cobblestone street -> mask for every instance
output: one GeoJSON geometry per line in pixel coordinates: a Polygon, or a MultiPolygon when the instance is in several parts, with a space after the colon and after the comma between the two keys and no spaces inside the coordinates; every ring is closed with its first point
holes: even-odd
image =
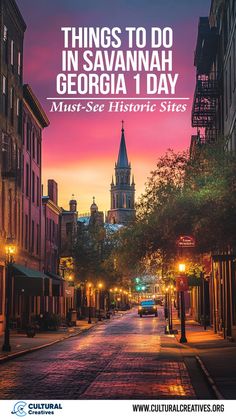
{"type": "Polygon", "coordinates": [[[131,399],[151,399],[158,398],[181,399],[196,398],[189,374],[175,338],[163,335],[163,321],[159,318],[150,317],[138,318],[136,310],[110,322],[102,323],[79,337],[72,338],[50,347],[8,362],[1,366],[0,373],[3,378],[0,386],[1,398],[10,399],[131,399]]]}

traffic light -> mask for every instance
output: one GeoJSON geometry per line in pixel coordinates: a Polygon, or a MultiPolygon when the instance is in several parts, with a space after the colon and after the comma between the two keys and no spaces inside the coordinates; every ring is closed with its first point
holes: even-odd
{"type": "Polygon", "coordinates": [[[144,285],[136,285],[135,289],[137,290],[135,291],[145,291],[146,290],[146,286],[144,285]]]}

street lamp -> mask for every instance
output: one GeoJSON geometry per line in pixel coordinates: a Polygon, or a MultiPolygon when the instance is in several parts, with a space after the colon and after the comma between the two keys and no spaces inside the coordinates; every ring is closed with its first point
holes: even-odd
{"type": "Polygon", "coordinates": [[[179,263],[179,272],[184,273],[186,269],[186,267],[185,263],[179,263]]]}
{"type": "Polygon", "coordinates": [[[10,306],[11,290],[12,272],[12,268],[14,261],[14,256],[16,252],[16,248],[13,243],[9,240],[9,242],[6,246],[6,258],[5,262],[6,270],[6,275],[5,296],[5,323],[4,342],[2,347],[2,351],[6,352],[10,352],[11,351],[10,340],[10,306]]]}
{"type": "Polygon", "coordinates": [[[172,297],[174,286],[172,285],[170,286],[169,301],[169,332],[172,333],[173,333],[173,328],[172,311],[172,297]]]}
{"type": "Polygon", "coordinates": [[[165,330],[165,334],[169,334],[169,297],[168,299],[169,286],[164,286],[163,290],[165,291],[165,298],[164,311],[165,323],[166,321],[165,330]]]}
{"type": "Polygon", "coordinates": [[[98,297],[99,301],[99,307],[98,320],[100,321],[102,320],[100,311],[101,307],[101,291],[103,287],[103,284],[100,282],[98,285],[99,295],[99,299],[98,297]]]}
{"type": "Polygon", "coordinates": [[[91,324],[92,323],[91,318],[91,292],[92,284],[90,283],[88,284],[89,292],[89,313],[88,313],[89,315],[88,320],[88,324],[91,324]]]}
{"type": "MultiPolygon", "coordinates": [[[[181,332],[180,343],[187,343],[187,340],[185,330],[185,303],[184,292],[182,289],[180,292],[181,311],[181,317],[180,315],[181,321],[181,332]]],[[[181,263],[183,262],[179,263],[179,273],[184,274],[185,274],[186,268],[186,267],[185,263],[181,263]]]]}

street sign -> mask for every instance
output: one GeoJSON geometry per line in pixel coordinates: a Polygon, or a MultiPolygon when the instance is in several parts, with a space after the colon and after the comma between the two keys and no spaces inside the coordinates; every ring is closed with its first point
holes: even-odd
{"type": "Polygon", "coordinates": [[[196,243],[195,244],[195,240],[193,236],[188,236],[184,235],[179,237],[177,241],[177,246],[179,247],[186,248],[195,247],[196,243]]]}
{"type": "Polygon", "coordinates": [[[180,292],[183,291],[187,291],[189,289],[188,280],[187,276],[185,275],[181,275],[176,278],[176,291],[180,292]]]}

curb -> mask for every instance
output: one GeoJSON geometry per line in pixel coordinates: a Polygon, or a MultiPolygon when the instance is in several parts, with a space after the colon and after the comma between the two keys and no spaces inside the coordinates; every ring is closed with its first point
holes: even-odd
{"type": "Polygon", "coordinates": [[[33,352],[53,345],[61,342],[70,338],[75,337],[79,335],[87,332],[91,329],[95,327],[98,323],[94,323],[91,327],[83,330],[81,330],[76,333],[61,338],[45,344],[37,346],[10,354],[0,358],[0,365],[6,362],[16,358],[33,352]]]}
{"type": "MultiPolygon", "coordinates": [[[[97,322],[93,324],[89,328],[81,330],[76,333],[72,334],[42,345],[37,346],[10,354],[0,358],[0,365],[6,362],[16,358],[33,352],[42,349],[46,348],[70,338],[75,337],[79,335],[87,332],[91,329],[92,329],[96,326],[102,324],[101,322],[97,322]]],[[[114,316],[111,320],[122,318],[124,314],[122,312],[122,314],[116,317],[114,316]]]]}
{"type": "Polygon", "coordinates": [[[206,379],[208,384],[211,388],[214,394],[218,400],[222,400],[226,399],[224,397],[218,389],[214,381],[210,375],[208,371],[200,357],[197,355],[196,354],[195,358],[202,372],[206,379]]]}
{"type": "MultiPolygon", "coordinates": [[[[81,330],[76,333],[61,338],[45,344],[37,346],[10,354],[0,358],[0,365],[6,362],[16,358],[33,352],[42,349],[46,348],[70,338],[75,337],[79,335],[87,332],[91,329],[100,324],[102,324],[101,322],[97,322],[93,324],[89,328],[81,330]]],[[[122,316],[114,317],[110,320],[120,319],[119,318],[123,317],[123,314],[120,315],[122,316]]]]}

